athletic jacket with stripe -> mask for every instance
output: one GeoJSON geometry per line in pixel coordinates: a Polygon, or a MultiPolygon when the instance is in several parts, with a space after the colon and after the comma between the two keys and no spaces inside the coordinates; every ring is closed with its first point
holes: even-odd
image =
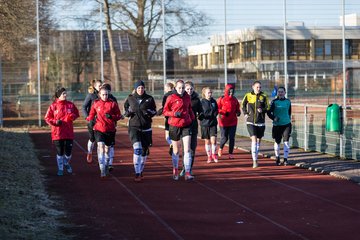
{"type": "Polygon", "coordinates": [[[268,97],[265,93],[261,92],[257,94],[255,94],[254,91],[247,93],[244,97],[242,103],[242,110],[244,114],[249,116],[246,120],[246,124],[251,124],[259,126],[264,126],[265,124],[265,118],[266,114],[269,109],[269,101],[268,97]],[[262,108],[262,113],[258,112],[258,108],[262,108]]]}

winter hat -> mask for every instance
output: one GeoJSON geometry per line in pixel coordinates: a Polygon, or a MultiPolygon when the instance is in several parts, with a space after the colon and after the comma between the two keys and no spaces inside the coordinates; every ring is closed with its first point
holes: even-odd
{"type": "Polygon", "coordinates": [[[136,82],[135,81],[134,88],[135,89],[136,89],[140,86],[146,87],[145,86],[145,85],[143,81],[139,80],[136,82]]]}
{"type": "Polygon", "coordinates": [[[66,91],[66,89],[62,87],[60,88],[58,88],[55,93],[55,97],[58,98],[60,97],[62,93],[66,91]]]}

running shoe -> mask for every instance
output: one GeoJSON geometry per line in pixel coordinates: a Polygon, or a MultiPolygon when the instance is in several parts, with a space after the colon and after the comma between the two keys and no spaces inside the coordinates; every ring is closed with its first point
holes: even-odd
{"type": "Polygon", "coordinates": [[[222,151],[221,147],[218,151],[218,156],[221,157],[222,155],[222,151]]]}
{"type": "Polygon", "coordinates": [[[135,176],[134,181],[137,182],[141,182],[142,180],[141,174],[140,173],[136,173],[135,176]]]}
{"type": "Polygon", "coordinates": [[[92,153],[88,153],[87,156],[87,163],[91,164],[93,160],[92,157],[92,153]]]}
{"type": "Polygon", "coordinates": [[[173,168],[173,179],[177,181],[178,179],[179,181],[179,176],[178,169],[177,168],[173,168]]]}
{"type": "MultiPolygon", "coordinates": [[[[207,163],[211,163],[213,158],[210,156],[208,156],[207,159],[207,163]]],[[[215,159],[214,160],[215,162],[215,159]]]]}
{"type": "Polygon", "coordinates": [[[278,157],[280,156],[276,157],[276,165],[279,166],[281,165],[280,161],[280,157],[278,157]]]}
{"type": "Polygon", "coordinates": [[[214,155],[213,153],[212,158],[216,164],[217,162],[218,164],[218,157],[215,153],[214,155]]]}
{"type": "Polygon", "coordinates": [[[228,159],[234,159],[233,154],[229,154],[228,157],[228,159]]]}
{"type": "Polygon", "coordinates": [[[65,167],[68,173],[71,174],[73,173],[71,172],[73,172],[71,167],[70,164],[66,164],[65,167]]]}
{"type": "Polygon", "coordinates": [[[288,165],[288,161],[287,158],[284,158],[283,164],[285,165],[283,166],[287,166],[288,165]]]}
{"type": "Polygon", "coordinates": [[[257,160],[253,160],[253,168],[257,168],[258,166],[258,161],[257,160]]]}
{"type": "Polygon", "coordinates": [[[190,172],[187,172],[185,175],[185,180],[188,181],[195,179],[194,178],[193,174],[192,176],[190,172]]]}
{"type": "Polygon", "coordinates": [[[108,168],[109,172],[112,172],[114,169],[115,168],[111,165],[109,165],[108,168]]]}

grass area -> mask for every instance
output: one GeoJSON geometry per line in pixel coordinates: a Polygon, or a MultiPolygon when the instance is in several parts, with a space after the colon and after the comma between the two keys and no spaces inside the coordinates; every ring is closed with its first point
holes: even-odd
{"type": "Polygon", "coordinates": [[[51,200],[46,192],[44,184],[44,180],[41,174],[41,167],[29,135],[25,129],[0,129],[0,221],[0,239],[70,239],[61,232],[62,225],[60,221],[64,214],[63,212],[56,210],[56,203],[51,200]]]}

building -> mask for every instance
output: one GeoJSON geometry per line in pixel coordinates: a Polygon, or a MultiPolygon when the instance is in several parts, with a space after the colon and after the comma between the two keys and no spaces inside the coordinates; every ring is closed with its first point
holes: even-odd
{"type": "MultiPolygon", "coordinates": [[[[307,27],[302,23],[297,22],[288,24],[286,31],[287,41],[287,66],[289,82],[289,89],[300,92],[306,92],[310,89],[322,88],[323,90],[342,91],[342,26],[328,27],[307,27]]],[[[271,82],[268,86],[284,83],[284,29],[280,26],[260,26],[227,32],[227,70],[235,73],[235,77],[240,89],[245,86],[248,90],[249,80],[267,80],[271,82]]],[[[224,34],[212,35],[209,43],[188,47],[189,67],[195,71],[204,70],[224,69],[224,34]]],[[[347,26],[345,32],[345,43],[346,65],[347,71],[351,71],[347,76],[357,76],[360,68],[360,25],[347,26]]],[[[354,79],[347,85],[351,86],[351,91],[360,91],[359,79],[354,79]]]]}

